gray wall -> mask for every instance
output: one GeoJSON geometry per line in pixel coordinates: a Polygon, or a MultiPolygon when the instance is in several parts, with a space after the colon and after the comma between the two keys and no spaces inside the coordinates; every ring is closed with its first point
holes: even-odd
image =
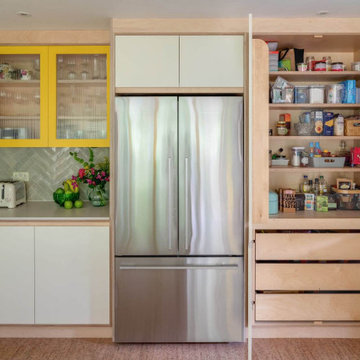
{"type": "MultiPolygon", "coordinates": [[[[14,171],[29,172],[30,179],[27,185],[27,192],[28,200],[33,201],[52,201],[52,193],[60,186],[62,186],[62,182],[72,176],[70,175],[76,175],[81,165],[72,158],[69,154],[70,151],[78,151],[81,158],[88,159],[88,148],[0,148],[0,180],[10,179],[14,171]]],[[[109,155],[109,148],[94,148],[95,159],[95,163],[103,161],[104,157],[109,155]]],[[[81,199],[87,200],[87,186],[83,184],[80,188],[81,194],[81,199]]]]}

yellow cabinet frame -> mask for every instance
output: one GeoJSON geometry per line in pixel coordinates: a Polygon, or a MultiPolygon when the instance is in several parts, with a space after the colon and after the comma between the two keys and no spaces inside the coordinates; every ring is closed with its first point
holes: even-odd
{"type": "Polygon", "coordinates": [[[48,56],[49,46],[0,46],[0,55],[40,55],[40,139],[0,139],[0,147],[48,147],[48,92],[48,88],[49,84],[48,79],[48,56]]]}
{"type": "Polygon", "coordinates": [[[49,49],[49,147],[106,147],[110,146],[110,80],[110,50],[109,46],[50,46],[49,49]],[[57,65],[56,58],[58,54],[105,54],[107,58],[107,139],[57,139],[56,135],[57,123],[57,113],[56,109],[57,93],[57,65]]]}

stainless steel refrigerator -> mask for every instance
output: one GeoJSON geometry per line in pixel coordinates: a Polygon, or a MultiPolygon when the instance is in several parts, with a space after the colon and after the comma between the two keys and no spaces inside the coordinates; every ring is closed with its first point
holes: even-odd
{"type": "Polygon", "coordinates": [[[115,265],[115,342],[238,342],[244,340],[244,301],[243,218],[243,98],[239,96],[131,96],[116,98],[116,144],[115,265]]]}

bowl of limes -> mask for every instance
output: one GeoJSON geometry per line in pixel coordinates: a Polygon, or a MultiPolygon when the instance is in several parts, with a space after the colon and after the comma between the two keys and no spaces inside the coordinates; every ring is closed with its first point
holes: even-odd
{"type": "Polygon", "coordinates": [[[63,187],[59,187],[53,194],[53,198],[56,203],[60,206],[64,207],[66,209],[79,208],[83,207],[83,203],[80,199],[79,187],[75,185],[75,183],[70,179],[63,181],[63,187]]]}

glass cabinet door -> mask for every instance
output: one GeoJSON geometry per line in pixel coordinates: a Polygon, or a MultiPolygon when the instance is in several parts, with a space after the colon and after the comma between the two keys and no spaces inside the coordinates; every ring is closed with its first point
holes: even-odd
{"type": "Polygon", "coordinates": [[[48,71],[47,65],[48,57],[48,47],[0,47],[0,147],[47,146],[47,101],[48,71]]]}
{"type": "Polygon", "coordinates": [[[109,47],[105,46],[63,46],[59,47],[50,47],[50,130],[49,134],[50,146],[109,146],[109,123],[108,119],[109,111],[108,61],[109,47]]]}

